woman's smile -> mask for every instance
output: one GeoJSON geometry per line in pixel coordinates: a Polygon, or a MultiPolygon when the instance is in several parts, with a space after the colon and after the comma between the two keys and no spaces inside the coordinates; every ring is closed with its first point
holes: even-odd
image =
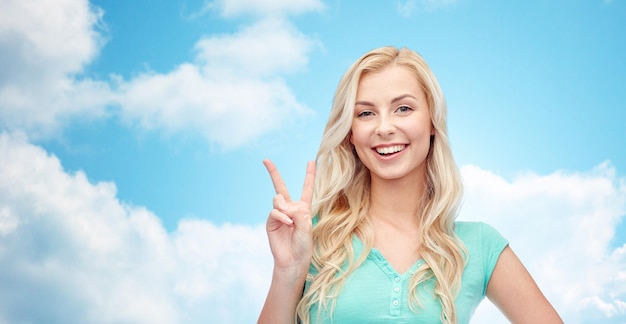
{"type": "Polygon", "coordinates": [[[392,155],[398,153],[402,151],[406,148],[407,145],[401,144],[403,145],[380,146],[374,148],[374,149],[379,155],[386,156],[392,155]]]}

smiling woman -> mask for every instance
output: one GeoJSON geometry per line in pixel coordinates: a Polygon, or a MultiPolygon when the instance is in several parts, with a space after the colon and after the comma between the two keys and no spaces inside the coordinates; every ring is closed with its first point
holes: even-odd
{"type": "Polygon", "coordinates": [[[309,163],[301,200],[292,201],[283,180],[272,162],[265,161],[276,191],[274,206],[267,220],[267,230],[274,259],[274,272],[269,292],[259,319],[259,323],[287,323],[300,321],[304,323],[348,322],[369,323],[409,322],[430,323],[468,323],[475,309],[485,296],[489,297],[512,322],[562,323],[560,318],[501,235],[493,228],[483,223],[455,222],[462,195],[461,179],[453,158],[447,136],[445,100],[434,75],[422,58],[412,50],[383,47],[364,54],[345,74],[339,85],[317,158],[317,164],[309,163]]]}

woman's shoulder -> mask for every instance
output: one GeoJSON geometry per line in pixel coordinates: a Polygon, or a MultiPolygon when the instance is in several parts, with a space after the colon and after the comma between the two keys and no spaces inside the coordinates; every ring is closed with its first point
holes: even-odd
{"type": "Polygon", "coordinates": [[[458,237],[468,248],[472,245],[476,245],[495,244],[499,246],[508,244],[507,241],[496,228],[484,222],[474,221],[457,221],[455,224],[455,232],[458,237]]]}
{"type": "Polygon", "coordinates": [[[498,230],[489,224],[481,221],[455,221],[455,233],[459,236],[473,235],[494,234],[499,234],[498,230]]]}

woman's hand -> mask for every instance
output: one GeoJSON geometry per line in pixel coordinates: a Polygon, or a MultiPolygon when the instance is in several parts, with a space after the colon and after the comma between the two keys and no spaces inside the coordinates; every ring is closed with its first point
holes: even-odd
{"type": "Polygon", "coordinates": [[[286,186],[276,166],[269,160],[262,161],[270,174],[276,194],[273,200],[273,209],[270,213],[266,225],[270,246],[274,259],[274,271],[289,277],[293,280],[302,279],[308,271],[312,253],[312,224],[311,205],[314,187],[315,171],[315,166],[314,162],[308,162],[304,183],[300,200],[292,201],[286,186]]]}
{"type": "Polygon", "coordinates": [[[257,323],[293,323],[296,315],[296,307],[301,298],[312,255],[312,230],[311,205],[314,187],[315,165],[312,161],[308,163],[300,201],[292,201],[285,184],[276,167],[269,159],[263,161],[271,177],[276,193],[273,202],[274,209],[271,211],[267,220],[266,228],[272,253],[274,258],[274,271],[268,295],[257,323]]]}

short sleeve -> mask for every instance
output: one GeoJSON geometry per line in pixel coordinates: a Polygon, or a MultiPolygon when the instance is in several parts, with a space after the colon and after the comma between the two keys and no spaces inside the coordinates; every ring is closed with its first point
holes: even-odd
{"type": "Polygon", "coordinates": [[[484,291],[486,291],[487,286],[499,258],[502,252],[508,245],[508,241],[493,227],[485,223],[479,223],[480,240],[483,259],[484,279],[484,291]]]}

